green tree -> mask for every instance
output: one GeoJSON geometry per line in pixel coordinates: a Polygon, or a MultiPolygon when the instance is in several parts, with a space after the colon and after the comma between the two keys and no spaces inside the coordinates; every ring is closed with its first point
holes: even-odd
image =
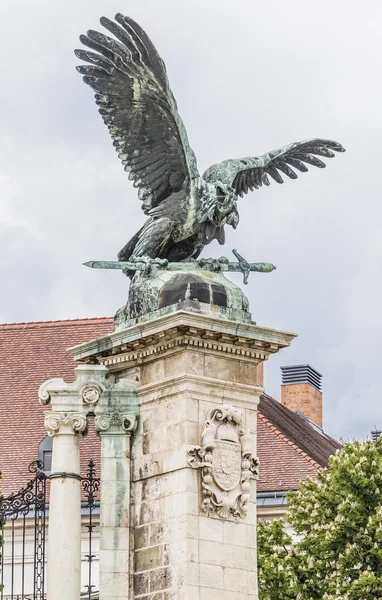
{"type": "MultiPolygon", "coordinates": [[[[2,518],[0,514],[0,581],[1,579],[1,566],[2,560],[1,562],[2,554],[2,542],[3,542],[1,533],[2,529],[2,518]]],[[[1,506],[1,501],[2,497],[1,492],[1,488],[0,491],[0,508],[1,506]]],[[[0,592],[2,591],[3,587],[0,583],[0,592]]],[[[2,477],[2,475],[1,470],[0,472],[0,481],[2,477]]]]}
{"type": "Polygon", "coordinates": [[[331,458],[329,468],[320,472],[315,480],[307,479],[302,483],[298,492],[288,494],[288,508],[286,519],[295,532],[294,539],[284,531],[284,522],[280,520],[258,524],[259,599],[265,600],[382,600],[382,437],[374,443],[370,441],[348,443],[331,458]]]}

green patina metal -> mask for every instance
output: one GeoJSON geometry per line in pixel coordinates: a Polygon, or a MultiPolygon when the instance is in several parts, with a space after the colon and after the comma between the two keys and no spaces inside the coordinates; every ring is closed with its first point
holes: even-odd
{"type": "Polygon", "coordinates": [[[223,273],[204,270],[196,265],[192,270],[180,271],[161,269],[148,276],[143,272],[137,271],[130,284],[129,294],[127,303],[115,315],[115,331],[119,331],[136,324],[150,321],[162,316],[182,310],[215,316],[226,320],[243,322],[248,323],[252,322],[248,300],[240,287],[225,277],[223,273]]]}
{"type": "Polygon", "coordinates": [[[135,186],[144,212],[149,217],[144,225],[122,249],[117,257],[122,261],[130,261],[135,258],[145,257],[165,259],[175,263],[190,258],[198,258],[203,248],[214,240],[221,244],[225,243],[224,226],[229,225],[236,228],[239,222],[238,199],[248,192],[269,185],[272,180],[283,184],[283,175],[295,180],[298,172],[308,171],[308,164],[322,169],[325,165],[321,157],[332,158],[336,152],[343,152],[344,148],[335,141],[316,138],[290,144],[261,155],[226,160],[211,166],[201,175],[173,94],[169,82],[165,65],[145,31],[129,17],[117,13],[114,21],[102,16],[100,22],[109,35],[92,30],[79,37],[84,47],[75,51],[77,57],[86,63],[77,68],[86,84],[95,91],[95,99],[104,122],[108,128],[119,157],[135,186]]]}
{"type": "Polygon", "coordinates": [[[338,142],[316,138],[290,144],[261,155],[226,160],[211,166],[201,175],[170,86],[165,65],[145,31],[129,17],[117,13],[114,21],[102,16],[100,22],[109,35],[92,30],[79,37],[84,47],[75,51],[76,56],[86,63],[76,68],[95,93],[95,99],[122,163],[138,192],[147,221],[118,254],[119,261],[92,261],[84,263],[87,267],[102,269],[120,269],[131,278],[128,303],[116,313],[115,326],[117,330],[179,309],[213,314],[225,319],[244,322],[251,321],[247,300],[240,288],[224,277],[223,272],[242,272],[245,285],[251,272],[272,272],[276,267],[269,263],[249,263],[234,250],[238,262],[231,262],[226,259],[198,259],[204,247],[215,240],[220,244],[225,244],[225,225],[236,228],[239,222],[238,198],[249,192],[269,185],[271,180],[283,184],[283,175],[295,180],[298,172],[308,171],[308,164],[322,169],[325,165],[321,157],[332,158],[344,149],[338,142]]]}
{"type": "Polygon", "coordinates": [[[266,262],[248,263],[234,248],[233,253],[239,261],[233,262],[224,257],[217,259],[203,259],[180,262],[171,262],[161,259],[157,259],[137,258],[134,262],[120,261],[90,261],[83,263],[86,267],[97,269],[116,269],[121,270],[130,276],[135,272],[142,272],[149,276],[154,273],[156,275],[159,270],[164,269],[169,271],[188,272],[188,273],[200,268],[209,271],[218,273],[227,272],[242,272],[244,285],[248,283],[248,277],[251,272],[271,272],[276,269],[276,265],[266,262]]]}
{"type": "Polygon", "coordinates": [[[238,261],[233,263],[224,257],[217,259],[203,259],[172,263],[166,260],[145,258],[129,261],[90,261],[83,264],[88,267],[98,269],[119,269],[131,278],[128,301],[115,315],[115,330],[120,330],[135,324],[149,320],[180,310],[210,314],[234,321],[251,322],[248,301],[239,286],[224,277],[223,272],[242,272],[245,285],[251,272],[270,272],[277,268],[270,263],[248,263],[237,251],[232,250],[238,261]]]}

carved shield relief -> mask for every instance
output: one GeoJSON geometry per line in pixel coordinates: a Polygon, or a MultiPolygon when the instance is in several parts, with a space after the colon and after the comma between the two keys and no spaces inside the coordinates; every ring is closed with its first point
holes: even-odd
{"type": "Polygon", "coordinates": [[[213,477],[217,485],[222,489],[226,491],[232,490],[239,484],[241,475],[241,448],[240,444],[226,441],[217,441],[213,454],[213,477]]]}
{"type": "Polygon", "coordinates": [[[242,429],[242,412],[233,406],[225,406],[211,410],[202,433],[202,446],[196,446],[189,450],[189,465],[202,468],[202,510],[210,514],[214,513],[221,518],[244,518],[248,510],[247,506],[250,495],[250,479],[256,478],[257,474],[258,460],[253,457],[252,450],[252,433],[242,429]]]}

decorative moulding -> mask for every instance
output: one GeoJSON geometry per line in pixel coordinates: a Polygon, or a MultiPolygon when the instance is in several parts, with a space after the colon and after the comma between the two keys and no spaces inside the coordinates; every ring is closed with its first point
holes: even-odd
{"type": "Polygon", "coordinates": [[[249,357],[262,360],[259,355],[270,355],[289,345],[296,334],[276,330],[258,326],[254,323],[246,323],[232,322],[217,318],[211,315],[196,314],[180,311],[142,324],[132,326],[122,331],[115,332],[69,349],[69,351],[76,360],[94,362],[94,358],[114,369],[120,361],[120,355],[125,355],[123,362],[132,364],[136,361],[151,355],[151,348],[156,348],[154,353],[163,352],[161,346],[180,334],[185,338],[195,340],[183,344],[197,345],[207,336],[210,344],[215,345],[218,352],[231,352],[231,346],[241,347],[238,357],[243,350],[249,352],[249,357]]]}
{"type": "Polygon", "coordinates": [[[255,343],[236,337],[231,340],[216,333],[207,336],[205,331],[198,332],[192,328],[184,329],[177,331],[172,331],[169,338],[156,336],[152,336],[147,344],[145,339],[140,341],[141,348],[134,348],[127,345],[122,350],[105,357],[99,357],[99,361],[111,370],[123,369],[130,365],[135,365],[142,361],[156,360],[158,356],[176,352],[185,348],[190,348],[207,351],[216,355],[229,355],[231,359],[253,361],[257,363],[267,359],[271,351],[264,342],[255,343]]]}
{"type": "Polygon", "coordinates": [[[81,394],[84,404],[91,406],[95,406],[98,402],[103,390],[97,383],[88,383],[82,388],[81,394]]]}
{"type": "Polygon", "coordinates": [[[253,456],[252,447],[252,434],[242,428],[242,411],[232,406],[226,405],[220,408],[214,408],[210,413],[202,434],[202,445],[192,447],[189,451],[189,466],[202,469],[202,490],[203,498],[201,507],[203,511],[209,514],[215,514],[221,518],[245,518],[248,510],[248,503],[250,496],[250,480],[258,477],[259,460],[253,456]]]}
{"type": "Polygon", "coordinates": [[[105,390],[108,384],[106,377],[108,370],[104,366],[98,365],[80,365],[74,369],[75,381],[68,383],[61,378],[52,378],[42,383],[38,391],[38,397],[41,405],[46,406],[50,404],[63,407],[67,405],[68,410],[84,408],[88,410],[97,404],[102,394],[105,390]]]}

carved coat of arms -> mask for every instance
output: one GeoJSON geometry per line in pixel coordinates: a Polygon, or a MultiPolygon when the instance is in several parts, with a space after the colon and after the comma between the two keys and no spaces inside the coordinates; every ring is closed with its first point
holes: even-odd
{"type": "Polygon", "coordinates": [[[212,410],[206,423],[202,435],[202,446],[196,446],[189,450],[189,464],[194,467],[202,469],[202,484],[203,494],[202,509],[208,513],[215,513],[223,518],[245,518],[247,511],[247,506],[250,496],[250,480],[257,477],[259,460],[253,457],[252,448],[252,438],[250,433],[242,429],[242,412],[232,406],[222,406],[224,407],[212,410]]]}

